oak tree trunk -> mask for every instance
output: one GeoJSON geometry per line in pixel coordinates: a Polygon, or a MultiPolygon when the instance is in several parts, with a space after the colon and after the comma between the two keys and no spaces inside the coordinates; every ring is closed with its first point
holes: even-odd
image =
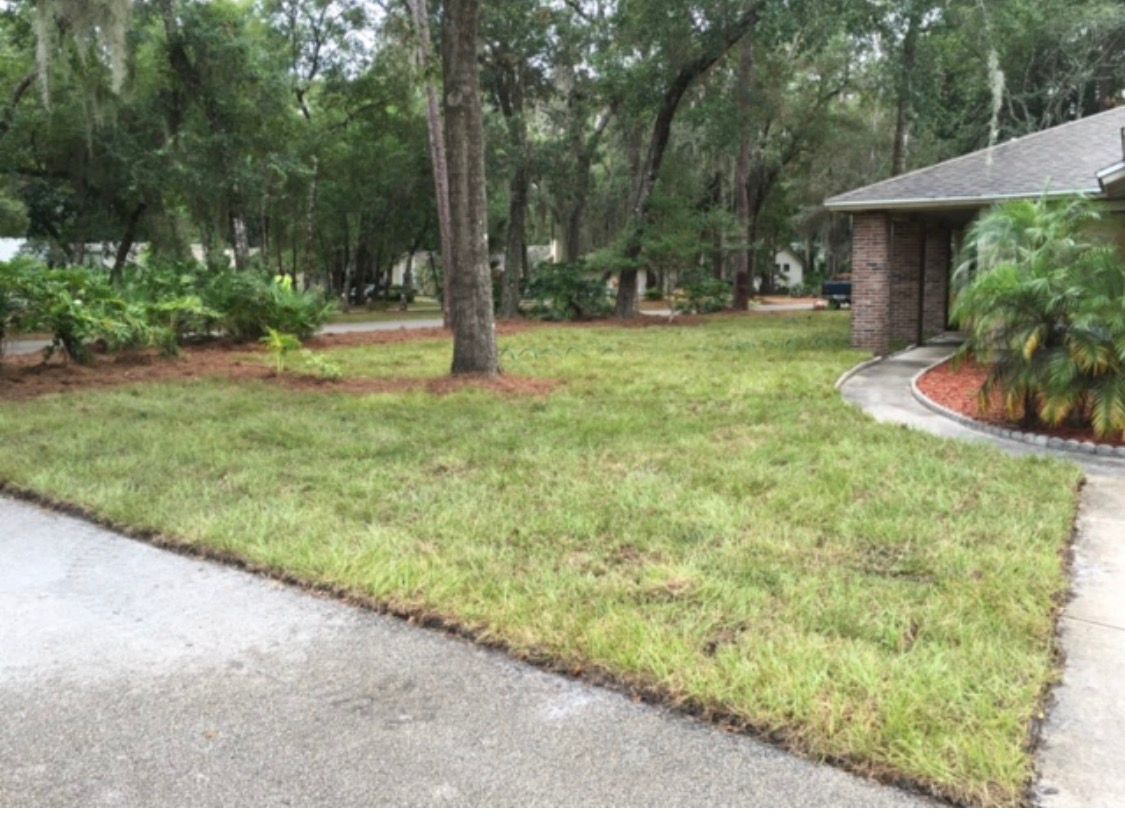
{"type": "Polygon", "coordinates": [[[126,226],[122,239],[116,250],[114,263],[110,273],[110,281],[114,283],[120,283],[124,268],[136,239],[137,230],[141,219],[146,209],[146,204],[142,202],[138,204],[130,214],[126,226]]]}
{"type": "Polygon", "coordinates": [[[908,137],[913,74],[915,68],[921,11],[920,7],[917,3],[908,18],[906,31],[902,41],[899,71],[899,79],[896,91],[896,115],[892,151],[892,176],[898,176],[906,171],[906,145],[908,137]]]}
{"type": "Polygon", "coordinates": [[[520,289],[525,275],[526,228],[529,197],[529,182],[527,147],[527,128],[524,113],[524,79],[521,68],[513,61],[500,72],[497,91],[501,109],[506,119],[511,143],[514,166],[509,186],[509,215],[507,229],[504,272],[501,287],[500,316],[506,319],[513,318],[518,313],[520,289]]]}
{"type": "Polygon", "coordinates": [[[450,288],[449,303],[454,337],[452,371],[455,375],[466,374],[497,375],[500,369],[495,332],[488,250],[483,123],[477,55],[481,0],[443,0],[442,50],[443,62],[445,138],[451,223],[451,254],[446,263],[450,288]]]}
{"type": "Polygon", "coordinates": [[[733,306],[735,310],[748,310],[752,287],[751,269],[750,202],[750,177],[752,138],[750,131],[750,110],[751,102],[750,91],[753,63],[752,38],[748,36],[744,40],[740,51],[737,77],[738,93],[737,100],[741,137],[735,172],[736,218],[740,236],[740,246],[735,258],[735,276],[733,306]]]}
{"type": "Polygon", "coordinates": [[[424,80],[429,146],[435,189],[441,254],[443,269],[443,319],[446,327],[451,326],[450,300],[451,296],[450,263],[453,254],[452,243],[452,221],[444,121],[439,99],[436,68],[431,51],[431,38],[426,0],[408,0],[415,30],[416,46],[416,58],[424,80]]]}
{"type": "MultiPolygon", "coordinates": [[[[696,58],[683,66],[664,92],[653,126],[647,149],[638,174],[638,184],[631,204],[629,233],[624,253],[628,259],[636,261],[641,253],[648,224],[652,196],[671,136],[672,123],[683,97],[693,83],[723,57],[725,53],[754,28],[758,19],[758,3],[752,3],[729,27],[710,33],[696,58]]],[[[637,314],[637,266],[633,266],[621,270],[615,310],[617,317],[626,318],[637,314]]]]}

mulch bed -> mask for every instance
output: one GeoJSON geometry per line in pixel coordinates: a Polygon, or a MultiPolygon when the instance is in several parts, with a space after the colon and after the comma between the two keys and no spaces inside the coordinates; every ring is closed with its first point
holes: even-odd
{"type": "MultiPolygon", "coordinates": [[[[348,378],[328,381],[309,374],[289,372],[278,375],[271,367],[251,358],[264,352],[259,344],[236,345],[219,340],[185,347],[178,356],[169,358],[152,351],[117,354],[96,354],[91,365],[81,366],[70,362],[60,353],[45,363],[41,353],[4,357],[0,362],[0,401],[22,401],[46,395],[96,389],[109,389],[133,384],[218,379],[271,383],[293,390],[358,395],[424,390],[437,395],[445,395],[469,388],[487,389],[501,395],[518,396],[541,396],[549,394],[558,386],[558,382],[504,374],[496,378],[446,376],[430,378],[348,378]]],[[[342,334],[316,337],[307,344],[316,349],[396,343],[429,339],[448,339],[450,333],[441,329],[342,334]]],[[[506,323],[501,328],[502,335],[513,335],[534,325],[528,323],[506,323]]]]}
{"type": "MultiPolygon", "coordinates": [[[[263,381],[296,390],[360,395],[422,390],[443,396],[468,388],[486,389],[507,396],[546,396],[557,387],[559,382],[504,374],[496,378],[442,376],[433,378],[351,378],[328,380],[305,374],[288,372],[278,375],[267,365],[251,359],[264,351],[260,344],[234,344],[221,339],[186,346],[177,357],[167,358],[151,351],[111,355],[97,354],[87,367],[70,363],[61,352],[46,364],[41,353],[10,356],[0,358],[0,401],[20,401],[50,394],[110,388],[139,383],[181,381],[218,378],[235,381],[263,381]]],[[[313,350],[451,339],[451,332],[442,328],[422,328],[318,335],[305,344],[313,350]]],[[[696,325],[708,319],[700,316],[641,316],[629,320],[609,319],[555,325],[520,319],[497,322],[499,336],[508,337],[544,327],[621,329],[696,325]]]]}
{"type": "Polygon", "coordinates": [[[994,392],[986,409],[981,406],[980,393],[988,374],[987,368],[970,360],[959,364],[946,362],[925,374],[917,384],[922,393],[937,403],[967,417],[1001,427],[1072,440],[1117,445],[1123,444],[1118,438],[1097,437],[1090,428],[1059,427],[1051,428],[1040,425],[1022,426],[1009,420],[1004,409],[1004,404],[998,393],[994,392]]]}

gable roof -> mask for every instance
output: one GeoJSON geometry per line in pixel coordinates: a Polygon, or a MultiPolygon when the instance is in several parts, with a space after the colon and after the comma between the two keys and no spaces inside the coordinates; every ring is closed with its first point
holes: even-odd
{"type": "Polygon", "coordinates": [[[883,208],[913,208],[982,205],[1005,199],[1036,197],[1044,193],[1101,196],[1104,192],[1098,176],[1122,162],[1124,151],[1122,132],[1125,127],[1125,105],[875,183],[826,199],[825,204],[829,210],[853,211],[883,208]]]}

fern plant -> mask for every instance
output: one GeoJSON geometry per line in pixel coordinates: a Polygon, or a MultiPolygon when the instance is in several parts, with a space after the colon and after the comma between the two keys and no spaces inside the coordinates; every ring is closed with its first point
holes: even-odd
{"type": "Polygon", "coordinates": [[[267,335],[260,339],[265,345],[273,361],[275,375],[281,375],[284,371],[289,354],[301,348],[301,342],[295,335],[279,331],[273,328],[267,328],[267,335]]]}
{"type": "Polygon", "coordinates": [[[999,205],[980,219],[971,230],[955,278],[960,291],[953,314],[969,335],[960,355],[973,357],[990,369],[980,395],[984,407],[997,392],[1009,419],[1031,426],[1039,422],[1053,428],[1066,424],[1091,428],[1101,437],[1125,437],[1125,266],[1115,247],[1098,241],[1089,228],[1104,215],[1095,204],[1083,199],[1051,200],[1042,199],[999,205]]]}

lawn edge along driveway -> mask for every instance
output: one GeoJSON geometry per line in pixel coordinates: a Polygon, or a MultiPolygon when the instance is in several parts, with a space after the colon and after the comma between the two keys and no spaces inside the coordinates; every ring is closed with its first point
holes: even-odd
{"type": "Polygon", "coordinates": [[[1125,804],[1125,619],[1120,604],[1125,582],[1125,465],[1120,459],[1048,449],[984,433],[931,410],[913,397],[910,387],[913,377],[949,355],[948,347],[933,346],[914,349],[857,370],[839,386],[845,398],[882,421],[903,424],[939,436],[989,444],[1013,457],[1048,456],[1066,459],[1080,466],[1086,474],[1072,545],[1072,591],[1057,621],[1063,667],[1061,679],[1045,699],[1046,713],[1037,724],[1037,778],[1030,791],[1030,801],[1045,807],[1110,807],[1125,804]]]}

